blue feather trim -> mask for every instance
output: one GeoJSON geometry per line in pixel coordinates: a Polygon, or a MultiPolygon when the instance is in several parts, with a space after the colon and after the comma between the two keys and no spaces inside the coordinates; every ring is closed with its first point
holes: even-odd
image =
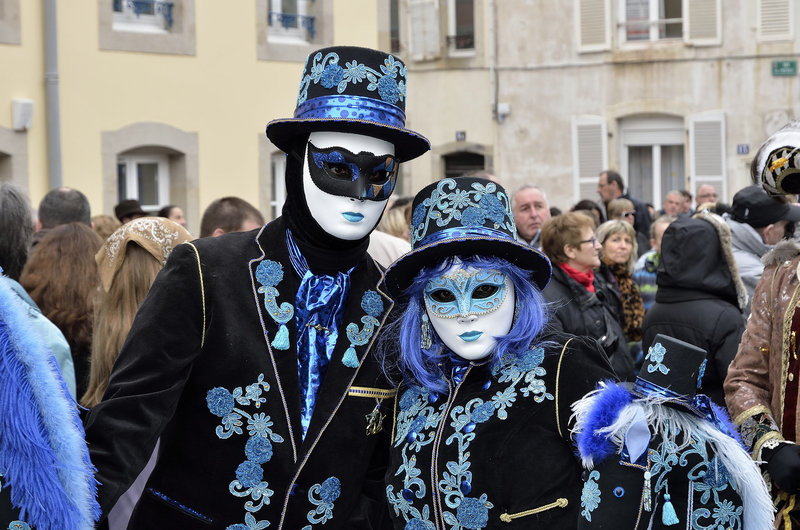
{"type": "Polygon", "coordinates": [[[598,430],[613,424],[616,420],[623,408],[632,402],[634,396],[624,387],[614,382],[607,382],[592,398],[592,404],[586,417],[585,426],[580,432],[576,433],[576,441],[579,452],[582,458],[591,457],[595,463],[599,463],[609,456],[617,453],[617,447],[605,436],[596,434],[598,430]]]}
{"type": "Polygon", "coordinates": [[[30,328],[26,312],[4,279],[0,277],[0,379],[3,383],[0,387],[0,466],[14,506],[20,510],[20,517],[32,526],[39,528],[91,529],[101,513],[96,500],[96,484],[75,402],[70,396],[51,353],[30,328]]]}

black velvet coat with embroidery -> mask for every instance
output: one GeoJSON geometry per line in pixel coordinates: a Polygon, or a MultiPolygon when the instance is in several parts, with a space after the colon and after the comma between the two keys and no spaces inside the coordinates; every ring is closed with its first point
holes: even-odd
{"type": "Polygon", "coordinates": [[[459,385],[450,381],[448,394],[433,394],[418,387],[401,387],[396,400],[390,462],[386,477],[386,493],[395,530],[415,530],[463,528],[512,529],[574,529],[577,525],[580,505],[581,469],[570,435],[571,404],[594,389],[598,381],[615,379],[606,357],[594,340],[574,337],[561,355],[563,346],[571,336],[557,335],[549,337],[554,342],[544,349],[529,351],[512,361],[506,360],[494,370],[487,365],[471,365],[459,385]]]}
{"type": "MultiPolygon", "coordinates": [[[[386,516],[386,504],[381,495],[389,426],[376,435],[367,435],[367,415],[377,407],[376,390],[383,390],[382,412],[390,410],[393,393],[371,351],[378,329],[365,345],[355,345],[359,368],[348,368],[341,360],[350,343],[344,328],[350,322],[363,329],[361,299],[366,290],[376,291],[382,272],[366,253],[353,272],[340,334],[304,441],[301,436],[295,320],[288,321],[290,349],[280,350],[270,347],[279,325],[268,315],[255,273],[259,262],[270,259],[282,265],[284,276],[278,286],[277,302],[294,304],[299,281],[289,262],[284,223],[280,218],[260,230],[198,240],[176,247],[142,305],[114,368],[104,400],[91,411],[86,423],[87,438],[100,485],[100,501],[105,515],[136,477],[161,437],[158,461],[132,518],[131,528],[211,528],[252,529],[377,528],[386,516]]],[[[383,312],[375,318],[383,325],[393,303],[381,293],[383,312]]]]}

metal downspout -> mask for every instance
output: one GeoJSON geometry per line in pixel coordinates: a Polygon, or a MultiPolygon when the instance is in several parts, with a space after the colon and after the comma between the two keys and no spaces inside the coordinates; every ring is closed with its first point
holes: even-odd
{"type": "Polygon", "coordinates": [[[43,4],[44,24],[44,34],[45,68],[44,77],[46,96],[46,120],[47,148],[49,179],[49,189],[57,188],[62,186],[62,177],[60,131],[59,83],[58,62],[57,24],[56,0],[44,0],[43,4]]]}

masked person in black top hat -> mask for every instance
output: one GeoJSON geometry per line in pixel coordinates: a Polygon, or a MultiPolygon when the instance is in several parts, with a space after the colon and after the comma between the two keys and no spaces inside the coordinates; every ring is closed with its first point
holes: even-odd
{"type": "Polygon", "coordinates": [[[93,408],[87,422],[87,436],[100,483],[100,500],[105,514],[136,477],[160,436],[159,458],[131,520],[131,528],[225,528],[236,530],[263,528],[357,528],[378,526],[385,516],[381,471],[388,435],[381,421],[394,394],[375,358],[371,347],[393,304],[377,287],[382,272],[366,252],[370,232],[374,229],[396,183],[398,164],[422,155],[430,148],[426,138],[405,128],[406,65],[393,56],[363,48],[337,47],[318,51],[307,58],[294,117],[268,123],[267,137],[287,153],[286,184],[288,192],[282,216],[260,229],[199,240],[176,247],[142,305],[115,366],[103,401],[93,408]]]}
{"type": "Polygon", "coordinates": [[[774,517],[772,503],[757,465],[748,457],[725,410],[715,404],[705,395],[695,393],[701,385],[706,365],[706,350],[660,333],[655,337],[632,389],[619,384],[609,383],[573,405],[576,412],[575,435],[585,471],[580,503],[579,529],[612,529],[617,530],[677,528],[754,530],[771,528],[774,517]]]}
{"type": "Polygon", "coordinates": [[[442,180],[421,190],[413,202],[411,231],[412,251],[392,264],[385,275],[386,290],[401,303],[402,314],[382,339],[391,359],[398,359],[397,375],[402,381],[395,403],[390,463],[386,475],[386,492],[395,529],[422,530],[437,528],[575,528],[579,505],[580,467],[569,434],[570,403],[595,388],[597,381],[615,377],[596,340],[565,335],[545,335],[549,310],[540,291],[550,279],[551,263],[543,253],[517,241],[509,198],[501,186],[484,179],[464,177],[442,180]]]}

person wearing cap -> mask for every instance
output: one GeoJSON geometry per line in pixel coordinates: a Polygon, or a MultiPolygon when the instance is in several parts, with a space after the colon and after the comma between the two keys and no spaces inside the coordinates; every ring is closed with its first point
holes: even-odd
{"type": "Polygon", "coordinates": [[[142,210],[140,203],[135,199],[125,199],[116,205],[114,208],[115,215],[123,225],[132,220],[142,217],[147,216],[146,212],[142,210]]]}
{"type": "Polygon", "coordinates": [[[382,338],[388,369],[401,384],[395,400],[390,458],[385,488],[395,529],[462,528],[575,528],[579,507],[580,469],[570,438],[570,403],[594,389],[598,381],[615,377],[596,340],[546,332],[549,308],[540,292],[550,279],[551,265],[544,253],[516,240],[516,229],[508,195],[501,186],[486,179],[462,177],[442,180],[423,188],[414,199],[411,230],[412,250],[388,267],[384,281],[385,290],[399,302],[400,316],[382,338]]]}
{"type": "MultiPolygon", "coordinates": [[[[800,248],[792,239],[778,243],[764,258],[765,269],[754,293],[751,313],[736,356],[730,366],[724,385],[727,406],[736,424],[740,426],[743,443],[755,460],[763,462],[773,487],[775,505],[778,510],[776,528],[788,529],[800,527],[800,411],[797,404],[800,393],[800,367],[797,336],[800,332],[800,273],[800,248]]],[[[794,194],[800,191],[800,122],[794,121],[768,138],[757,152],[751,166],[751,176],[770,194],[794,194]]]]}
{"type": "Polygon", "coordinates": [[[573,404],[576,416],[574,433],[584,469],[578,529],[668,529],[672,528],[701,529],[770,529],[774,519],[771,499],[758,467],[741,446],[736,430],[726,412],[705,395],[696,391],[701,388],[706,366],[706,350],[667,335],[657,334],[646,354],[644,364],[632,387],[605,381],[598,390],[573,404]]]}
{"type": "Polygon", "coordinates": [[[399,164],[427,153],[430,144],[422,135],[405,128],[407,67],[395,56],[366,48],[334,47],[313,52],[305,63],[294,117],[270,121],[265,131],[270,141],[286,153],[286,199],[282,216],[263,227],[177,245],[140,308],[114,366],[102,401],[93,407],[85,424],[100,487],[99,499],[105,515],[143,468],[160,436],[158,458],[128,528],[326,529],[375,528],[388,520],[382,477],[390,432],[384,424],[395,391],[383,374],[372,347],[394,303],[378,288],[382,270],[367,253],[370,232],[374,229],[396,184],[399,164]]]}
{"type": "Polygon", "coordinates": [[[764,267],[761,261],[762,257],[780,241],[786,237],[788,224],[800,221],[800,206],[791,205],[785,196],[770,196],[760,185],[752,185],[739,190],[733,197],[731,214],[724,216],[731,230],[733,254],[750,300],[745,311],[746,316],[750,314],[750,307],[756,285],[761,277],[764,267]]]}

